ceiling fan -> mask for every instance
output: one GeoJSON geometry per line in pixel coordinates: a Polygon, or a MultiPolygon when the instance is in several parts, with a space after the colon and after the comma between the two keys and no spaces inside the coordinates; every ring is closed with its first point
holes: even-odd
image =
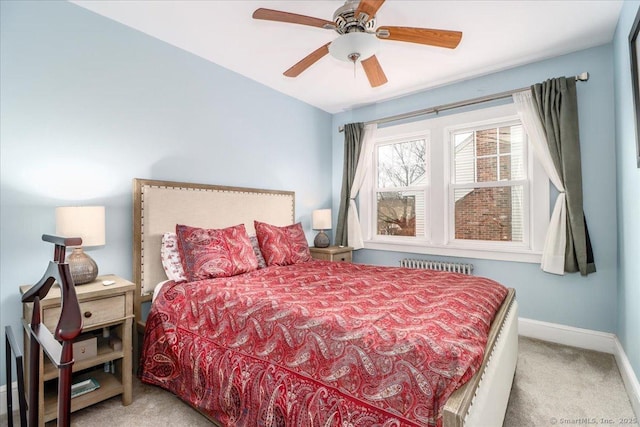
{"type": "Polygon", "coordinates": [[[457,47],[462,37],[462,32],[455,31],[421,28],[390,26],[383,26],[375,29],[375,15],[386,0],[346,0],[345,4],[336,10],[332,21],[276,10],[261,8],[257,9],[253,14],[254,19],[292,23],[334,30],[340,35],[337,39],[322,46],[311,53],[283,73],[287,77],[296,77],[320,59],[329,53],[336,58],[344,61],[361,62],[371,86],[376,87],[387,83],[387,78],[376,56],[378,45],[378,39],[408,42],[453,49],[457,47]]]}

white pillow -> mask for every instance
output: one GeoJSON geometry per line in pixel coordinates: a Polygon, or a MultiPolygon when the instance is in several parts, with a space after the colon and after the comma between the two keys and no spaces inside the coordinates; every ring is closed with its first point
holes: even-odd
{"type": "Polygon", "coordinates": [[[258,262],[258,269],[266,268],[266,262],[263,256],[258,243],[257,236],[254,235],[249,237],[252,244],[253,250],[258,262]]]}
{"type": "Polygon", "coordinates": [[[178,248],[177,236],[175,232],[167,232],[162,235],[161,252],[161,261],[167,277],[171,280],[178,282],[179,281],[186,281],[187,278],[182,265],[180,254],[178,248]]]}
{"type": "Polygon", "coordinates": [[[160,282],[155,286],[152,297],[152,302],[155,301],[156,297],[160,294],[162,288],[166,283],[170,282],[170,280],[166,280],[160,282]]]}

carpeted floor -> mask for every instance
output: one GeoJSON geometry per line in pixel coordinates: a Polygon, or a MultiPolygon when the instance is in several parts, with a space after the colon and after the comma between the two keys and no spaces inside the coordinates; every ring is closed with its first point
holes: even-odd
{"type": "MultiPolygon", "coordinates": [[[[505,427],[551,426],[558,425],[590,425],[637,426],[638,422],[625,391],[614,357],[608,354],[578,349],[536,340],[520,337],[518,364],[504,424],[505,427]]],[[[211,426],[210,422],[173,395],[156,387],[146,385],[134,379],[134,403],[124,408],[119,397],[114,398],[72,414],[72,426],[110,427],[119,426],[211,426]]],[[[6,415],[0,418],[0,424],[6,425],[6,415]]]]}
{"type": "Polygon", "coordinates": [[[634,414],[613,355],[574,348],[537,340],[520,337],[518,363],[505,419],[504,426],[602,425],[625,426],[638,426],[638,420],[634,414]]]}

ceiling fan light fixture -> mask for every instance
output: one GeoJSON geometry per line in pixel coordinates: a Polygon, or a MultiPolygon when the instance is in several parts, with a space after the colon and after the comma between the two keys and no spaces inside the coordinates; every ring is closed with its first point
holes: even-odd
{"type": "Polygon", "coordinates": [[[379,45],[379,41],[375,35],[361,32],[351,32],[340,36],[329,45],[329,51],[332,56],[341,61],[352,62],[361,61],[369,58],[377,52],[379,45]]]}
{"type": "Polygon", "coordinates": [[[332,42],[327,42],[303,58],[282,74],[288,77],[296,77],[330,53],[335,59],[352,63],[355,77],[358,62],[362,66],[371,86],[375,88],[388,83],[387,78],[376,55],[379,45],[379,40],[386,40],[421,44],[431,46],[454,49],[459,45],[463,32],[456,31],[396,26],[376,27],[376,14],[386,0],[345,0],[345,4],[336,10],[331,21],[293,13],[263,8],[257,8],[251,16],[255,19],[296,24],[336,31],[340,35],[332,42]]]}

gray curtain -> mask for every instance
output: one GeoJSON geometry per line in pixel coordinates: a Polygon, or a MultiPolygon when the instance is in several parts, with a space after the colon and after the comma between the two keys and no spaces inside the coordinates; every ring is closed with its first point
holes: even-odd
{"type": "Polygon", "coordinates": [[[335,238],[335,245],[348,246],[347,212],[348,213],[351,189],[356,171],[362,145],[364,130],[364,123],[359,122],[344,125],[344,132],[345,136],[344,143],[344,157],[342,187],[341,191],[339,212],[335,238]]]}
{"type": "Polygon", "coordinates": [[[575,78],[568,78],[562,77],[549,80],[531,87],[534,102],[545,131],[552,159],[566,190],[567,210],[567,241],[565,253],[565,272],[579,272],[584,276],[596,271],[594,259],[585,216],[583,210],[583,197],[577,99],[575,78]]]}

